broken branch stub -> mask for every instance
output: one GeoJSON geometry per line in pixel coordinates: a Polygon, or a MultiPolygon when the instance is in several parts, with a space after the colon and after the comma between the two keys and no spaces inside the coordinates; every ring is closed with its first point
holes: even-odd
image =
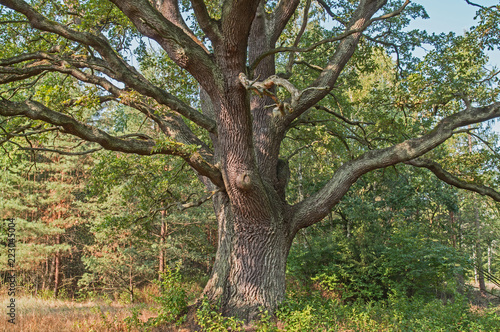
{"type": "Polygon", "coordinates": [[[280,114],[284,116],[287,112],[292,113],[297,105],[303,93],[309,90],[321,90],[330,89],[327,87],[312,87],[302,90],[297,89],[291,82],[284,78],[274,75],[271,76],[264,80],[259,82],[258,78],[254,80],[250,80],[244,73],[239,73],[239,79],[241,83],[247,90],[251,90],[261,97],[265,95],[269,96],[276,104],[270,106],[274,108],[272,113],[276,115],[280,114]],[[278,86],[287,90],[290,95],[290,102],[279,100],[278,96],[269,89],[278,86]]]}

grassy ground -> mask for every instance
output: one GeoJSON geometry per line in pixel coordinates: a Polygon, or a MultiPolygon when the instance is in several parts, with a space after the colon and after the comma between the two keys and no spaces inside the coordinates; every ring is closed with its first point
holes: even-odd
{"type": "MultiPolygon", "coordinates": [[[[96,331],[139,331],[135,329],[127,329],[126,318],[132,316],[134,310],[140,312],[139,318],[142,322],[156,315],[151,309],[153,302],[150,295],[145,295],[139,299],[139,304],[124,304],[118,301],[91,300],[83,301],[59,300],[48,298],[35,297],[27,295],[16,297],[16,325],[9,324],[6,307],[10,298],[4,293],[0,298],[2,309],[0,313],[0,331],[33,332],[96,331]]],[[[422,311],[422,317],[413,316],[410,312],[406,318],[399,318],[401,323],[394,324],[394,314],[399,311],[389,307],[375,306],[370,309],[365,306],[357,307],[358,313],[354,313],[355,307],[347,306],[337,306],[325,308],[318,307],[308,310],[309,304],[304,303],[290,312],[278,323],[279,331],[314,331],[315,327],[323,326],[318,330],[343,332],[352,331],[405,331],[404,326],[408,323],[408,328],[422,327],[429,331],[455,331],[446,328],[446,324],[456,324],[456,321],[445,323],[449,316],[456,316],[464,313],[460,310],[449,310],[437,303],[428,308],[408,307],[407,311],[422,311]],[[428,319],[429,317],[429,322],[415,324],[416,319],[428,319]],[[326,318],[331,324],[323,325],[318,321],[326,318]],[[431,317],[443,310],[449,312],[431,317]],[[437,324],[440,320],[444,324],[437,324]],[[409,324],[411,318],[414,322],[409,324]]],[[[477,298],[471,298],[470,310],[478,315],[469,316],[469,320],[475,321],[483,316],[483,312],[491,316],[500,314],[500,305],[498,299],[493,296],[482,297],[477,294],[477,298]],[[492,313],[492,308],[496,313],[492,313]]],[[[497,326],[490,323],[479,325],[477,330],[473,329],[474,324],[469,323],[463,331],[487,331],[483,326],[497,326]]],[[[144,295],[152,292],[143,291],[144,295]]]]}
{"type": "MultiPolygon", "coordinates": [[[[14,325],[7,321],[8,317],[5,310],[2,310],[4,317],[0,317],[0,331],[33,332],[38,331],[42,332],[69,331],[126,331],[125,327],[124,319],[131,315],[132,305],[126,305],[115,302],[111,303],[102,301],[94,301],[76,302],[68,300],[42,299],[29,296],[16,297],[16,324],[14,325]]],[[[6,308],[9,300],[5,295],[0,300],[2,304],[2,308],[6,308]]],[[[140,317],[145,320],[153,314],[145,312],[144,317],[140,317]]]]}

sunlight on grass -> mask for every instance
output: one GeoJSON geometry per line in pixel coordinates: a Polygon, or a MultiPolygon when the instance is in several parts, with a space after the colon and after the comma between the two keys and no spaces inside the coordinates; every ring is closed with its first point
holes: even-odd
{"type": "MultiPolygon", "coordinates": [[[[7,316],[0,318],[0,331],[17,331],[21,332],[44,331],[127,331],[124,319],[131,315],[131,310],[137,305],[126,305],[114,302],[109,304],[102,301],[90,301],[76,302],[68,300],[46,299],[42,299],[29,296],[24,296],[16,299],[16,324],[14,330],[12,324],[7,322],[7,316]]],[[[140,320],[146,320],[153,315],[144,310],[140,320]]],[[[9,299],[3,295],[0,299],[2,304],[6,304],[9,299]]]]}

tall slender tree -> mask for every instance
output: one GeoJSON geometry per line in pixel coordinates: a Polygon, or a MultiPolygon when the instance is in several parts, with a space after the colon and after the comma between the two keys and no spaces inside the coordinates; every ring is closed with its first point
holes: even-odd
{"type": "MultiPolygon", "coordinates": [[[[85,210],[80,207],[77,195],[83,188],[86,163],[85,158],[72,156],[63,160],[60,154],[52,153],[44,156],[39,153],[27,153],[4,150],[11,156],[3,155],[0,162],[3,172],[0,184],[3,189],[0,194],[0,212],[3,218],[9,217],[14,219],[16,223],[17,253],[17,272],[23,275],[22,281],[36,294],[39,290],[46,291],[51,287],[56,298],[62,285],[62,278],[69,265],[67,257],[77,253],[77,249],[69,240],[71,231],[76,225],[81,224],[85,210]]],[[[8,270],[7,266],[3,265],[1,270],[8,270]]],[[[0,253],[1,257],[8,253],[0,253]]],[[[15,137],[18,142],[20,137],[15,137]]]]}

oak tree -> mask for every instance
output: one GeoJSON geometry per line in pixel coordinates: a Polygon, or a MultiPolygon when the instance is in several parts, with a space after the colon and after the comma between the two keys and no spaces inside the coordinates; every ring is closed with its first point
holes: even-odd
{"type": "MultiPolygon", "coordinates": [[[[478,30],[460,38],[451,35],[433,36],[404,29],[412,17],[426,16],[422,8],[407,1],[380,0],[338,1],[285,0],[275,1],[130,0],[44,1],[0,0],[0,85],[0,113],[6,142],[20,132],[56,128],[59,133],[77,136],[87,143],[75,147],[76,154],[94,151],[97,145],[109,150],[142,155],[167,154],[183,158],[213,195],[213,205],[218,223],[218,248],[212,272],[203,295],[220,304],[224,314],[253,319],[262,307],[273,311],[285,296],[285,265],[292,242],[298,231],[321,221],[363,174],[400,163],[427,168],[447,183],[500,200],[500,193],[482,184],[466,182],[447,171],[429,155],[453,135],[463,133],[469,126],[500,117],[500,104],[496,100],[495,75],[483,70],[484,47],[495,43],[496,39],[478,30]],[[327,179],[293,201],[287,200],[287,186],[297,170],[290,167],[290,159],[303,149],[317,146],[329,152],[328,159],[334,166],[327,179]],[[134,110],[144,118],[144,124],[157,129],[155,135],[143,134],[140,127],[126,135],[115,134],[105,119],[118,118],[110,104],[119,104],[134,110]],[[394,53],[391,78],[365,81],[360,74],[371,69],[376,59],[394,53]],[[311,128],[320,123],[334,123],[335,127],[321,126],[338,144],[326,144],[302,128],[311,128]],[[423,63],[411,58],[411,50],[424,41],[434,44],[434,49],[423,63]],[[295,137],[312,140],[285,156],[282,149],[295,137]],[[365,99],[353,97],[352,89],[365,90],[365,99]]],[[[490,31],[495,31],[494,8],[482,8],[490,31]]]]}

